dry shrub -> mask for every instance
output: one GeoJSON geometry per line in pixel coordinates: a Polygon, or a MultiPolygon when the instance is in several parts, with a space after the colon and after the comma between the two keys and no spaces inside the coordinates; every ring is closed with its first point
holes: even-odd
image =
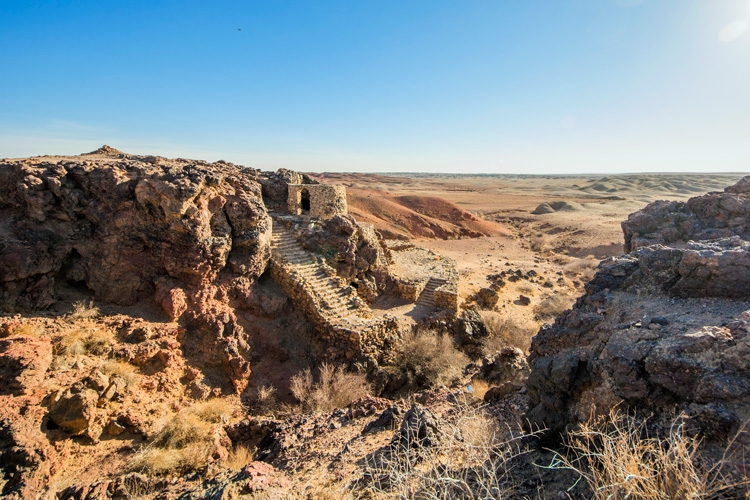
{"type": "Polygon", "coordinates": [[[107,375],[119,377],[125,381],[127,388],[134,388],[138,380],[138,375],[135,367],[126,362],[118,361],[109,361],[101,366],[101,371],[107,375]]]}
{"type": "Polygon", "coordinates": [[[78,301],[73,304],[73,311],[66,316],[69,321],[74,321],[87,319],[90,320],[100,316],[100,311],[98,307],[93,306],[93,301],[86,302],[84,301],[78,301]]]}
{"type": "Polygon", "coordinates": [[[206,464],[214,450],[214,443],[212,432],[214,426],[219,425],[231,416],[233,409],[232,403],[225,399],[216,398],[190,406],[173,415],[154,436],[153,440],[132,458],[129,469],[154,474],[185,473],[196,469],[206,464]]]}
{"type": "Polygon", "coordinates": [[[550,243],[549,238],[542,234],[537,234],[531,238],[530,243],[530,247],[532,251],[539,253],[548,253],[552,248],[550,243]]]}
{"type": "Polygon", "coordinates": [[[86,328],[74,328],[65,332],[60,343],[60,351],[64,354],[70,356],[85,354],[100,355],[107,354],[111,349],[111,345],[114,339],[114,335],[111,331],[94,326],[90,329],[86,328]]]}
{"type": "Polygon", "coordinates": [[[476,379],[471,381],[470,387],[472,396],[478,401],[482,401],[485,395],[489,389],[494,387],[485,381],[480,379],[476,379]]]}
{"type": "Polygon", "coordinates": [[[254,460],[254,454],[248,447],[241,445],[236,445],[231,450],[225,462],[225,466],[230,469],[237,470],[241,469],[254,460]]]}
{"type": "Polygon", "coordinates": [[[505,347],[515,347],[520,349],[525,352],[530,348],[532,337],[538,332],[536,325],[521,325],[512,319],[505,317],[498,313],[490,311],[478,311],[488,329],[489,335],[484,348],[485,355],[491,355],[505,347]]]}
{"type": "Polygon", "coordinates": [[[668,436],[661,438],[649,437],[645,423],[630,415],[613,412],[607,421],[593,420],[583,424],[579,430],[570,433],[567,444],[574,458],[561,457],[561,463],[579,473],[588,484],[597,500],[617,500],[621,499],[644,500],[698,499],[719,498],[740,498],[743,490],[747,493],[750,480],[737,473],[738,469],[731,459],[731,454],[738,452],[733,439],[723,457],[711,462],[703,452],[700,440],[686,434],[682,415],[674,421],[668,436]]]}
{"type": "Polygon", "coordinates": [[[463,369],[469,362],[467,356],[455,348],[450,337],[433,331],[427,331],[422,333],[412,332],[406,335],[396,348],[394,358],[394,365],[407,376],[414,386],[421,388],[432,388],[452,383],[462,375],[463,369]]]}
{"type": "Polygon", "coordinates": [[[571,298],[565,295],[548,295],[532,309],[536,317],[545,322],[552,321],[557,317],[570,308],[573,302],[571,298]]]}
{"type": "Polygon", "coordinates": [[[25,323],[14,326],[10,332],[9,336],[17,336],[38,337],[45,334],[46,330],[44,326],[42,325],[28,323],[25,323]]]}
{"type": "Polygon", "coordinates": [[[442,422],[443,437],[435,447],[423,447],[416,443],[396,446],[366,458],[364,479],[358,486],[359,492],[372,498],[467,499],[504,498],[511,493],[513,482],[507,473],[512,469],[510,462],[525,451],[518,436],[509,435],[508,439],[501,439],[498,425],[481,410],[465,406],[460,408],[454,417],[442,422]]]}
{"type": "Polygon", "coordinates": [[[252,411],[259,415],[266,415],[273,411],[277,404],[276,395],[277,389],[272,385],[264,385],[257,388],[256,393],[252,401],[252,411]]]}
{"type": "Polygon", "coordinates": [[[291,378],[290,388],[294,396],[301,404],[304,410],[310,412],[329,412],[335,409],[344,407],[352,402],[365,396],[371,391],[364,375],[345,371],[341,368],[323,362],[319,369],[319,378],[315,381],[309,368],[291,378]]]}

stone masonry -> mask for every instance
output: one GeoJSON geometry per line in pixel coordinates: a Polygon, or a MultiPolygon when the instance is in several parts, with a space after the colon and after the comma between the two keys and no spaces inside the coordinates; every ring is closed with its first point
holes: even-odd
{"type": "Polygon", "coordinates": [[[360,299],[355,290],[337,276],[335,270],[326,264],[323,259],[304,249],[294,235],[294,222],[278,217],[274,219],[270,274],[274,280],[292,299],[314,325],[328,347],[327,356],[332,359],[343,359],[353,362],[368,356],[379,357],[384,344],[398,335],[399,323],[394,316],[373,317],[372,310],[360,299]]]}
{"type": "Polygon", "coordinates": [[[307,215],[324,219],[329,219],[337,215],[347,215],[346,191],[345,187],[340,185],[320,184],[288,184],[287,208],[290,214],[295,215],[307,215]]]}

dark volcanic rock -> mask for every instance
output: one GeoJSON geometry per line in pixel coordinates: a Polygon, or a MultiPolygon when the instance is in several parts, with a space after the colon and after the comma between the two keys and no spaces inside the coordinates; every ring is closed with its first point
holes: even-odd
{"type": "Polygon", "coordinates": [[[750,418],[750,338],[747,334],[750,317],[749,289],[747,283],[750,272],[746,242],[734,238],[715,242],[690,243],[687,249],[674,249],[658,245],[639,249],[628,256],[609,259],[601,263],[598,272],[571,310],[556,319],[554,325],[542,328],[533,340],[530,357],[531,373],[527,382],[531,404],[528,416],[532,426],[545,427],[556,432],[596,414],[605,414],[616,405],[658,413],[683,409],[698,422],[709,407],[725,416],[722,433],[729,432],[727,427],[750,418]]]}
{"type": "Polygon", "coordinates": [[[554,325],[543,327],[533,340],[529,359],[531,371],[527,384],[531,407],[527,414],[531,426],[551,429],[551,436],[594,415],[605,415],[614,407],[667,416],[682,410],[708,438],[725,437],[750,417],[750,252],[748,216],[750,212],[750,176],[721,193],[712,193],[683,202],[657,202],[630,216],[623,226],[627,248],[635,250],[628,255],[605,260],[572,309],[556,319],[554,325]]]}
{"type": "Polygon", "coordinates": [[[445,438],[445,432],[439,420],[431,410],[416,403],[414,403],[411,408],[407,411],[403,419],[399,430],[394,436],[392,440],[391,446],[403,449],[426,447],[431,447],[439,445],[440,441],[445,438]]]}
{"type": "Polygon", "coordinates": [[[750,176],[746,176],[735,185],[726,188],[724,193],[712,193],[692,198],[685,202],[673,201],[657,201],[632,214],[622,224],[625,241],[625,251],[630,252],[641,247],[657,244],[667,245],[677,243],[684,243],[690,240],[704,240],[730,237],[736,235],[750,241],[750,176]]]}
{"type": "Polygon", "coordinates": [[[479,370],[472,378],[482,380],[497,386],[508,383],[514,385],[517,390],[521,388],[528,374],[529,367],[522,350],[514,347],[505,347],[491,356],[485,357],[479,370]]]}

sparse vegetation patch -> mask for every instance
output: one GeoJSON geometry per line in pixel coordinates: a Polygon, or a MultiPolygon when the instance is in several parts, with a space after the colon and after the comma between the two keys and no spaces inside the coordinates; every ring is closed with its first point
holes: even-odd
{"type": "Polygon", "coordinates": [[[214,437],[221,427],[221,424],[231,416],[234,408],[229,400],[217,398],[193,405],[178,412],[163,424],[149,444],[138,452],[130,463],[130,469],[158,475],[180,474],[194,470],[206,464],[216,449],[216,445],[214,437]]]}
{"type": "Polygon", "coordinates": [[[452,339],[448,336],[432,331],[413,332],[406,335],[397,348],[394,361],[394,365],[410,379],[414,387],[432,388],[451,383],[461,376],[463,369],[469,362],[468,357],[454,347],[452,339]]]}
{"type": "Polygon", "coordinates": [[[309,368],[291,378],[290,387],[293,395],[300,403],[304,411],[313,412],[327,412],[337,408],[341,408],[358,399],[367,395],[370,391],[370,387],[363,374],[347,372],[341,368],[322,362],[317,379],[315,380],[309,368]]]}

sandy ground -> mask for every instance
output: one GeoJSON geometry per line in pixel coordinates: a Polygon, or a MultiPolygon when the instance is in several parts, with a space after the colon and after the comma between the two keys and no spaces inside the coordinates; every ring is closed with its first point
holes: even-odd
{"type": "Polygon", "coordinates": [[[411,239],[417,244],[456,260],[460,274],[460,293],[463,301],[469,301],[480,288],[490,286],[489,276],[505,271],[536,272],[538,278],[506,283],[494,311],[503,317],[535,328],[544,321],[544,306],[553,296],[569,306],[582,291],[584,283],[591,277],[600,259],[621,254],[623,239],[620,223],[631,213],[656,200],[683,200],[711,191],[718,191],[736,182],[743,174],[639,174],[606,176],[436,175],[422,174],[330,174],[312,174],[323,182],[342,184],[348,187],[350,211],[360,220],[372,223],[387,236],[411,239]],[[526,306],[519,304],[520,294],[529,297],[532,301],[526,306]],[[533,214],[541,204],[547,213],[533,214]],[[489,225],[483,225],[470,217],[482,220],[489,225]]]}

